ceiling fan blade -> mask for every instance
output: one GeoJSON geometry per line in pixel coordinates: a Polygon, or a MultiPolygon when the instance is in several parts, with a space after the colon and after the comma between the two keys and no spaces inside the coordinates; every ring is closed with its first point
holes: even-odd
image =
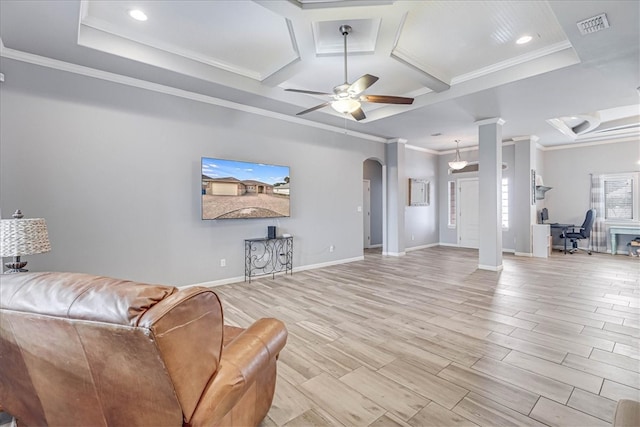
{"type": "Polygon", "coordinates": [[[401,104],[412,104],[415,98],[400,97],[396,96],[378,95],[365,95],[361,97],[361,101],[376,103],[401,104]]]}
{"type": "Polygon", "coordinates": [[[330,102],[326,102],[322,104],[321,104],[300,112],[295,115],[301,115],[317,110],[322,108],[331,104],[330,102]]]}
{"type": "Polygon", "coordinates": [[[295,92],[300,93],[316,95],[331,95],[331,94],[323,92],[311,91],[307,90],[291,89],[285,89],[285,91],[295,92]]]}
{"type": "Polygon", "coordinates": [[[347,91],[350,93],[357,94],[361,93],[376,82],[379,78],[373,75],[365,74],[359,78],[353,83],[349,87],[347,91]]]}
{"type": "Polygon", "coordinates": [[[358,108],[358,109],[351,113],[351,114],[355,120],[359,121],[364,119],[367,117],[361,108],[358,108]]]}

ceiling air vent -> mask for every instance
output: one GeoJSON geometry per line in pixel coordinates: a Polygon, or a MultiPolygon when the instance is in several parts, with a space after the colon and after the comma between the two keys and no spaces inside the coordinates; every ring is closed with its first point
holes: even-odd
{"type": "Polygon", "coordinates": [[[597,32],[604,29],[609,28],[609,24],[605,13],[601,14],[576,23],[581,34],[585,35],[597,32]]]}

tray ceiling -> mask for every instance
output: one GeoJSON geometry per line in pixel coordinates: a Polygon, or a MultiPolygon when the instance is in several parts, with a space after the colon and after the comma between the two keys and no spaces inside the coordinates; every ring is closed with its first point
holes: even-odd
{"type": "MultiPolygon", "coordinates": [[[[289,115],[327,100],[319,96],[283,91],[288,88],[330,92],[344,81],[343,38],[338,29],[343,23],[354,27],[348,39],[348,80],[352,82],[365,73],[380,78],[366,93],[414,97],[414,105],[365,104],[366,120],[349,124],[354,130],[385,138],[402,137],[417,145],[438,150],[450,147],[453,139],[463,139],[462,147],[476,136],[474,121],[497,115],[506,118],[505,137],[536,133],[544,146],[575,141],[548,125],[546,120],[614,109],[637,111],[639,38],[638,9],[632,2],[471,1],[236,0],[194,1],[99,1],[33,2],[3,0],[0,29],[5,57],[8,50],[29,53],[167,85],[289,115]],[[603,12],[609,14],[610,29],[581,37],[575,22],[603,12]],[[141,23],[128,16],[132,9],[142,9],[149,19],[141,23]],[[516,44],[516,40],[526,34],[533,38],[528,44],[516,44]]],[[[332,125],[344,124],[344,116],[328,107],[305,115],[304,119],[332,125]]]]}
{"type": "MultiPolygon", "coordinates": [[[[79,44],[135,60],[146,60],[150,64],[197,77],[216,80],[215,73],[204,73],[202,65],[229,72],[237,76],[237,88],[243,88],[243,78],[250,78],[271,87],[298,88],[327,92],[343,82],[343,38],[338,29],[343,23],[354,27],[348,41],[349,82],[367,73],[381,77],[370,93],[418,97],[432,91],[439,92],[448,90],[452,84],[498,73],[515,65],[538,61],[558,52],[564,53],[562,59],[538,70],[542,72],[574,64],[577,57],[547,2],[465,2],[433,1],[395,2],[376,6],[356,7],[324,8],[308,10],[287,11],[280,2],[216,1],[211,2],[135,1],[82,1],[79,44]],[[128,11],[142,8],[149,19],[143,23],[130,18],[128,11]],[[519,45],[514,42],[525,33],[534,36],[531,43],[519,45]],[[294,74],[289,75],[286,69],[299,62],[294,74]],[[160,57],[173,57],[173,61],[153,60],[160,57]],[[147,55],[141,57],[140,50],[147,51],[147,55]]],[[[310,95],[293,95],[271,91],[267,96],[290,101],[305,108],[318,97],[310,95]]],[[[367,111],[380,110],[368,122],[391,116],[415,107],[391,107],[382,105],[367,105],[367,111]]],[[[314,114],[338,114],[329,108],[314,114]]],[[[510,75],[502,75],[500,82],[510,82],[510,75]]]]}

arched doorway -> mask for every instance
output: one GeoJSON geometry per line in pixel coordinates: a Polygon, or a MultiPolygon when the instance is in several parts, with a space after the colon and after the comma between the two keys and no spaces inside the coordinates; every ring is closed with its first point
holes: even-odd
{"type": "Polygon", "coordinates": [[[383,166],[379,160],[370,158],[363,161],[363,248],[367,249],[376,248],[382,248],[384,243],[384,218],[385,214],[384,209],[384,191],[383,166]]]}

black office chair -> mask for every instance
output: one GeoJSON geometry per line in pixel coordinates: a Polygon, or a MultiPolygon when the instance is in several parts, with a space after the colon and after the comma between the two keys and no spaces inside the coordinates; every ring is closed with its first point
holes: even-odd
{"type": "Polygon", "coordinates": [[[578,248],[578,240],[589,239],[589,243],[586,251],[591,255],[591,241],[590,236],[596,215],[595,209],[591,209],[587,211],[583,224],[579,227],[571,227],[563,233],[560,237],[565,239],[569,239],[572,245],[572,249],[568,252],[572,254],[579,250],[584,250],[586,249],[578,248]]]}

